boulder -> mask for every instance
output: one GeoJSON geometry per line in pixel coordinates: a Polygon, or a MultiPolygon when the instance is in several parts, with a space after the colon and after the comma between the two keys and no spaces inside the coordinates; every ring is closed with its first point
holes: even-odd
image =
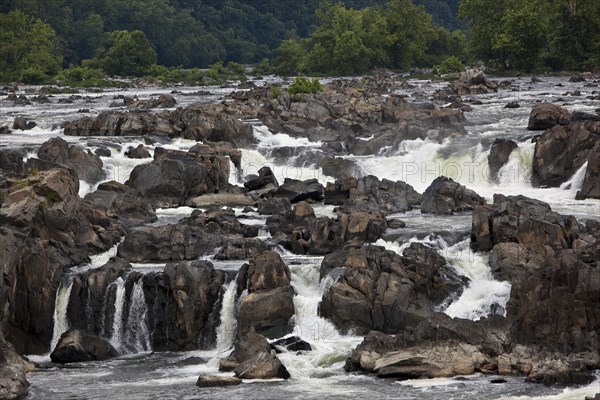
{"type": "Polygon", "coordinates": [[[342,205],[345,211],[379,211],[386,214],[409,211],[414,206],[421,203],[421,195],[415,191],[413,187],[401,181],[394,182],[386,179],[380,180],[376,176],[369,175],[359,179],[353,178],[346,178],[338,180],[334,183],[328,183],[325,193],[325,203],[329,204],[342,205]]]}
{"type": "Polygon", "coordinates": [[[588,156],[587,167],[586,172],[581,190],[578,191],[576,195],[576,199],[587,199],[589,198],[600,199],[600,140],[598,140],[588,156]]]}
{"type": "Polygon", "coordinates": [[[339,328],[345,331],[352,329],[359,334],[371,330],[377,330],[389,333],[401,332],[405,329],[433,316],[435,307],[450,296],[460,293],[465,282],[463,278],[457,276],[452,267],[447,265],[445,259],[433,249],[421,244],[413,243],[402,256],[381,247],[370,245],[356,249],[342,250],[325,257],[322,265],[321,276],[327,276],[326,268],[333,270],[343,268],[341,276],[324,295],[319,309],[322,316],[328,318],[339,328]]]}
{"type": "Polygon", "coordinates": [[[257,202],[257,212],[262,215],[286,214],[291,212],[291,203],[289,199],[285,197],[271,197],[273,198],[261,199],[257,202]]]}
{"type": "Polygon", "coordinates": [[[110,343],[94,334],[86,331],[73,329],[66,332],[62,335],[56,347],[52,352],[50,356],[53,362],[60,363],[66,363],[92,361],[103,361],[115,357],[119,355],[117,351],[110,343]]]}
{"type": "Polygon", "coordinates": [[[421,209],[421,213],[446,214],[450,214],[457,212],[473,210],[475,206],[485,204],[485,199],[473,191],[447,177],[442,176],[435,179],[423,194],[422,198],[421,209]]]}
{"type": "Polygon", "coordinates": [[[13,122],[12,129],[25,130],[30,130],[37,126],[37,125],[34,121],[30,121],[23,117],[16,117],[13,122]]]}
{"type": "Polygon", "coordinates": [[[154,159],[150,164],[139,165],[134,168],[128,180],[125,184],[136,189],[156,207],[174,207],[188,204],[194,198],[204,194],[215,193],[228,187],[229,173],[229,160],[225,157],[214,155],[201,155],[196,153],[173,150],[166,150],[160,151],[156,149],[154,159]]]}
{"type": "Polygon", "coordinates": [[[271,343],[271,346],[277,350],[277,348],[283,348],[288,351],[298,352],[299,351],[312,351],[312,346],[307,342],[296,336],[289,337],[277,340],[271,343]]]}
{"type": "Polygon", "coordinates": [[[146,223],[155,222],[157,219],[154,209],[148,200],[141,195],[137,190],[124,185],[115,181],[108,181],[100,184],[95,192],[87,194],[84,199],[91,207],[97,210],[103,210],[109,218],[116,218],[130,226],[140,225],[146,223]]]}
{"type": "Polygon", "coordinates": [[[97,182],[104,179],[103,163],[100,157],[81,147],[76,145],[70,145],[63,139],[59,137],[55,137],[42,144],[38,152],[38,158],[45,161],[72,168],[76,171],[80,179],[93,183],[97,182]]]}
{"type": "Polygon", "coordinates": [[[261,189],[270,184],[278,188],[279,184],[271,169],[271,168],[265,166],[261,168],[258,172],[258,177],[251,179],[244,183],[244,186],[250,191],[261,189]]]}
{"type": "Polygon", "coordinates": [[[291,285],[291,272],[278,254],[272,251],[267,251],[251,259],[249,264],[242,266],[237,278],[237,286],[239,295],[247,289],[247,294],[241,296],[239,301],[240,305],[237,326],[239,336],[243,336],[247,333],[253,331],[261,334],[269,338],[278,338],[290,332],[292,327],[289,322],[290,318],[294,315],[293,292],[291,285]]]}
{"type": "Polygon", "coordinates": [[[290,375],[286,368],[272,351],[272,347],[264,337],[252,331],[240,336],[238,331],[238,337],[234,345],[234,349],[228,358],[221,361],[219,369],[222,371],[235,371],[235,377],[242,379],[272,379],[277,378],[288,379],[290,375]]]}
{"type": "Polygon", "coordinates": [[[287,379],[291,377],[288,371],[275,354],[262,352],[255,355],[250,359],[239,364],[239,365],[235,370],[235,376],[241,379],[287,379]]]}
{"type": "Polygon", "coordinates": [[[572,177],[583,165],[589,158],[596,143],[600,142],[600,122],[587,121],[573,123],[566,126],[556,126],[543,133],[536,142],[532,170],[532,184],[539,186],[548,186],[557,187],[572,177]]]}
{"type": "Polygon", "coordinates": [[[174,107],[177,103],[175,99],[172,95],[168,94],[160,94],[157,98],[153,98],[146,100],[141,100],[135,101],[130,104],[133,108],[145,109],[152,108],[170,108],[174,107]]]}
{"type": "Polygon", "coordinates": [[[528,130],[544,130],[549,129],[557,125],[566,125],[571,119],[571,113],[566,109],[560,106],[551,103],[543,102],[534,105],[530,114],[528,125],[528,130]]]}
{"type": "Polygon", "coordinates": [[[164,274],[172,294],[173,303],[169,309],[169,314],[166,321],[173,321],[168,325],[176,329],[169,332],[169,340],[175,342],[177,350],[193,350],[198,349],[200,337],[208,345],[212,341],[205,339],[215,335],[215,326],[211,325],[210,316],[214,312],[215,305],[219,300],[221,288],[225,282],[226,278],[224,271],[214,269],[213,265],[207,261],[170,263],[165,266],[164,274]]]}
{"type": "Polygon", "coordinates": [[[2,339],[0,333],[0,399],[18,399],[22,398],[27,394],[30,384],[27,380],[26,374],[35,370],[34,365],[19,355],[6,343],[2,339]]]}
{"type": "Polygon", "coordinates": [[[242,380],[236,377],[225,376],[205,375],[200,375],[195,385],[201,388],[214,387],[218,387],[233,386],[241,384],[242,380]]]}
{"type": "Polygon", "coordinates": [[[319,183],[317,179],[311,179],[303,181],[287,178],[286,178],[281,186],[279,186],[273,195],[275,197],[284,197],[289,199],[291,203],[296,203],[300,201],[307,200],[320,201],[323,199],[324,187],[319,183]]]}
{"type": "Polygon", "coordinates": [[[490,178],[497,183],[498,179],[498,172],[508,161],[511,154],[513,150],[519,146],[512,140],[498,138],[500,139],[495,139],[490,149],[488,157],[488,163],[490,174],[490,178]]]}
{"type": "Polygon", "coordinates": [[[542,244],[557,248],[570,248],[575,236],[579,230],[579,225],[573,217],[564,216],[552,211],[549,205],[541,201],[521,196],[504,196],[497,193],[494,197],[493,207],[482,206],[474,208],[471,238],[471,246],[474,250],[485,251],[491,250],[496,243],[510,242],[526,244],[542,244]]]}
{"type": "Polygon", "coordinates": [[[135,147],[130,146],[125,153],[125,156],[129,158],[136,159],[151,158],[151,154],[150,153],[143,144],[139,144],[138,146],[134,148],[135,147]]]}

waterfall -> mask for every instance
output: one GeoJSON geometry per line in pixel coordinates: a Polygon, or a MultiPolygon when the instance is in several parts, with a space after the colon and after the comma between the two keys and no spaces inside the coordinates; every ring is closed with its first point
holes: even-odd
{"type": "Polygon", "coordinates": [[[69,324],[67,316],[67,312],[71,291],[73,284],[73,278],[71,277],[67,286],[65,287],[61,281],[61,283],[56,293],[54,312],[53,319],[54,323],[53,330],[53,335],[50,346],[50,351],[53,351],[57,344],[62,334],[69,329],[69,324]]]}
{"type": "Polygon", "coordinates": [[[220,312],[220,325],[217,329],[217,351],[222,352],[228,350],[233,344],[233,342],[237,324],[235,316],[235,298],[237,286],[234,278],[234,280],[226,284],[226,289],[222,301],[222,306],[220,312]]]}
{"type": "Polygon", "coordinates": [[[150,335],[147,324],[147,308],[146,301],[143,289],[143,279],[139,278],[134,285],[131,296],[127,321],[125,325],[124,340],[124,345],[127,350],[133,352],[139,352],[151,350],[150,339],[150,335]]]}
{"type": "Polygon", "coordinates": [[[492,275],[487,253],[474,252],[470,251],[470,240],[468,239],[444,250],[443,256],[462,274],[466,276],[471,280],[469,286],[465,288],[461,296],[449,305],[444,312],[452,318],[461,318],[477,320],[495,313],[505,315],[505,307],[510,297],[511,285],[507,282],[496,281],[492,275]]]}
{"type": "Polygon", "coordinates": [[[122,321],[125,297],[125,281],[120,277],[108,287],[115,284],[116,290],[114,304],[114,314],[112,327],[109,341],[116,349],[120,349],[123,345],[123,323],[122,321]]]}

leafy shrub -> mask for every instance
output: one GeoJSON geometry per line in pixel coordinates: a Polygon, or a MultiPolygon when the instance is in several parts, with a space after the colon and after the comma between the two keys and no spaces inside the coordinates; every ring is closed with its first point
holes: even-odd
{"type": "Polygon", "coordinates": [[[40,69],[35,67],[31,67],[22,71],[20,78],[20,81],[26,84],[38,85],[41,84],[49,83],[50,79],[46,73],[40,69]]]}
{"type": "Polygon", "coordinates": [[[62,71],[57,75],[56,79],[62,83],[69,86],[86,87],[104,87],[109,86],[112,84],[106,80],[106,76],[101,69],[92,68],[87,66],[81,67],[71,67],[62,71]]]}
{"type": "Polygon", "coordinates": [[[293,96],[301,94],[314,94],[323,91],[323,87],[317,78],[309,79],[304,76],[298,76],[294,81],[287,89],[288,93],[293,96]]]}
{"type": "Polygon", "coordinates": [[[465,67],[459,59],[455,56],[450,56],[434,67],[433,70],[434,73],[444,74],[454,72],[459,72],[463,71],[465,67]]]}

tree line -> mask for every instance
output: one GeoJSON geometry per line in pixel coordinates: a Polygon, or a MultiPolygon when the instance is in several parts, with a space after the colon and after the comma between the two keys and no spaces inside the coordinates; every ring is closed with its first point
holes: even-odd
{"type": "Polygon", "coordinates": [[[176,74],[164,67],[187,69],[213,67],[219,62],[227,65],[260,63],[262,72],[273,66],[277,73],[358,74],[379,66],[402,70],[417,66],[461,67],[461,63],[479,59],[499,68],[526,69],[598,69],[600,53],[600,3],[596,0],[532,0],[525,3],[518,0],[351,0],[336,2],[329,0],[307,0],[298,2],[289,0],[3,0],[0,4],[0,81],[43,81],[69,67],[81,69],[69,72],[70,76],[106,74],[131,76],[176,74]]]}

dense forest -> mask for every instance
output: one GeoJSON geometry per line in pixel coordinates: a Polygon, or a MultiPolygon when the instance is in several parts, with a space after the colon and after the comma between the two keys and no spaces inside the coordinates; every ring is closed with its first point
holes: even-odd
{"type": "Polygon", "coordinates": [[[205,68],[218,62],[259,63],[273,65],[278,73],[362,73],[378,66],[403,70],[416,66],[460,66],[461,62],[480,60],[494,66],[513,69],[597,69],[600,61],[600,3],[596,0],[533,0],[526,3],[516,0],[354,0],[340,2],[317,0],[292,1],[286,0],[3,0],[0,4],[0,81],[35,80],[53,76],[63,68],[82,65],[113,75],[146,75],[156,65],[185,68],[205,68]]]}

